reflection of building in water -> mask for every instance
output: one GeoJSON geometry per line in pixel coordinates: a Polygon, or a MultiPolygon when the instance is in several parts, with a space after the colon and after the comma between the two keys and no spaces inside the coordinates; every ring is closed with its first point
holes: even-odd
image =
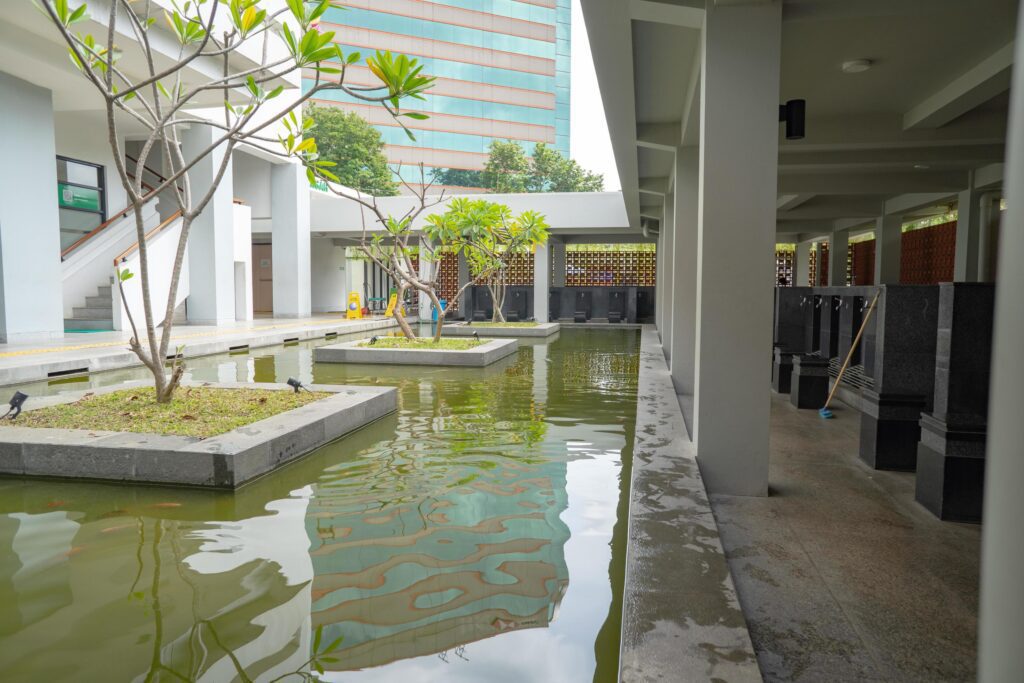
{"type": "Polygon", "coordinates": [[[491,457],[475,452],[418,461],[416,468],[367,479],[364,472],[338,472],[338,477],[320,485],[306,515],[315,575],[313,586],[313,623],[325,624],[324,639],[345,637],[335,665],[339,671],[367,668],[406,658],[436,653],[511,630],[545,627],[553,620],[569,582],[563,549],[570,532],[559,516],[567,506],[565,461],[539,461],[539,457],[491,457]],[[383,488],[393,487],[391,502],[381,506],[383,488]]]}

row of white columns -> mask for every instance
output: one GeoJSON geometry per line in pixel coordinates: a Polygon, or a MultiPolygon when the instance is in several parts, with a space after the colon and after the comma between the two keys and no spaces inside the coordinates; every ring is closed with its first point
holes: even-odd
{"type": "MultiPolygon", "coordinates": [[[[766,349],[770,348],[772,255],[775,236],[777,139],[775,108],[778,99],[780,3],[728,7],[708,2],[702,49],[703,56],[700,152],[677,150],[674,183],[659,237],[657,323],[678,392],[694,392],[693,436],[702,473],[709,491],[745,495],[767,494],[769,395],[766,349]]],[[[994,353],[989,421],[981,593],[979,680],[995,682],[1015,679],[1024,668],[1024,649],[1018,645],[1024,622],[1024,550],[1020,528],[1024,513],[1024,451],[1024,422],[1021,418],[1020,386],[1024,386],[1024,309],[1018,297],[1024,290],[1024,202],[1013,203],[1024,186],[1024,43],[1017,43],[1005,188],[1008,207],[998,238],[998,269],[994,353]]],[[[995,198],[971,187],[960,194],[955,280],[984,280],[993,269],[995,198]]],[[[902,216],[881,215],[876,223],[876,283],[898,282],[902,216]]],[[[830,285],[845,285],[848,232],[835,230],[830,236],[830,285]]],[[[808,256],[811,245],[800,246],[800,254],[808,256]]]]}

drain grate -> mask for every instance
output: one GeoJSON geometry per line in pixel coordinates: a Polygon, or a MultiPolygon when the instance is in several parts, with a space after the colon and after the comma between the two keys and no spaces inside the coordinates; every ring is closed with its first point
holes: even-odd
{"type": "MultiPolygon", "coordinates": [[[[860,390],[867,389],[872,389],[874,386],[874,380],[866,375],[862,364],[849,366],[843,376],[842,384],[850,386],[860,390]]],[[[834,378],[838,376],[842,361],[837,358],[831,358],[829,368],[829,375],[834,378]]]]}

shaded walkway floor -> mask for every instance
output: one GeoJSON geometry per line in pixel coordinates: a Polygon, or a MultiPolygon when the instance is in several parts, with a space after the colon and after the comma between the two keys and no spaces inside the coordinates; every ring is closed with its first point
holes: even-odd
{"type": "Polygon", "coordinates": [[[712,507],[762,672],[767,681],[962,681],[975,680],[980,543],[980,526],[941,522],[914,501],[914,474],[873,471],[857,458],[860,415],[849,407],[836,412],[836,420],[821,420],[815,411],[797,411],[784,396],[772,396],[770,495],[767,499],[712,495],[712,507]]]}

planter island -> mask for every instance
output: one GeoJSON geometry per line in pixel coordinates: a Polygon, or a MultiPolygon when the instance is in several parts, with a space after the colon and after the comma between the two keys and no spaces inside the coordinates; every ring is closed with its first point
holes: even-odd
{"type": "Polygon", "coordinates": [[[443,335],[447,337],[472,337],[475,332],[481,337],[490,338],[541,338],[553,335],[559,332],[561,325],[557,322],[540,323],[526,322],[502,323],[478,322],[470,323],[458,322],[443,325],[443,335]]]}
{"type": "MultiPolygon", "coordinates": [[[[397,392],[394,388],[332,385],[309,385],[309,392],[296,395],[288,385],[257,383],[182,383],[175,400],[189,401],[188,390],[233,392],[234,411],[223,417],[228,430],[213,424],[207,427],[213,435],[204,438],[202,429],[192,427],[193,421],[216,422],[204,409],[211,401],[197,400],[190,404],[193,410],[177,416],[181,424],[160,429],[146,424],[147,412],[155,412],[143,405],[152,389],[143,381],[93,390],[27,400],[23,416],[0,427],[0,475],[100,480],[233,489],[296,460],[322,446],[397,409],[397,392]],[[134,430],[63,428],[74,421],[72,403],[87,409],[86,401],[102,407],[119,401],[124,414],[136,415],[134,430]],[[239,416],[270,415],[246,424],[239,416]],[[34,423],[62,426],[27,426],[34,423]]],[[[96,425],[117,421],[116,408],[96,425]]]]}
{"type": "Polygon", "coordinates": [[[315,362],[335,363],[441,366],[484,367],[516,353],[519,343],[514,339],[495,339],[477,342],[473,339],[443,340],[437,348],[426,338],[408,340],[389,336],[374,343],[367,339],[323,346],[314,349],[315,362]]]}

